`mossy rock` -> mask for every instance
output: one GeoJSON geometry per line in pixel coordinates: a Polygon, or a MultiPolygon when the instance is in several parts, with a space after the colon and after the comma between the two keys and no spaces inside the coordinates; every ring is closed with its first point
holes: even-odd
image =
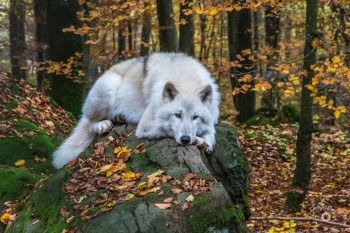
{"type": "Polygon", "coordinates": [[[288,123],[294,123],[299,122],[300,115],[300,111],[298,107],[292,104],[287,104],[283,106],[281,112],[285,118],[286,118],[288,123]]]}
{"type": "MultiPolygon", "coordinates": [[[[190,172],[195,173],[205,179],[215,179],[216,181],[208,192],[201,192],[189,205],[188,209],[183,212],[182,207],[190,193],[185,191],[175,194],[170,191],[173,185],[169,183],[162,184],[163,196],[156,193],[151,193],[139,198],[133,198],[126,202],[114,206],[112,210],[102,213],[87,221],[82,222],[79,213],[75,213],[67,196],[62,190],[63,183],[72,177],[70,169],[65,167],[34,192],[26,205],[20,213],[18,218],[8,232],[60,232],[64,229],[72,228],[79,232],[205,232],[249,232],[245,221],[251,216],[247,200],[248,180],[248,163],[239,146],[236,134],[231,125],[227,123],[221,123],[216,127],[217,133],[217,143],[214,150],[211,154],[207,154],[193,146],[178,146],[174,140],[169,138],[154,140],[139,139],[130,135],[124,144],[132,148],[142,142],[146,143],[143,147],[147,148],[147,152],[141,155],[132,155],[127,167],[136,171],[143,171],[147,174],[159,169],[165,170],[167,174],[180,180],[190,172]],[[180,203],[164,210],[155,207],[155,203],[162,203],[166,197],[172,197],[180,203]],[[67,217],[60,216],[60,209],[65,206],[70,213],[76,216],[74,222],[66,223],[67,217]],[[33,226],[32,222],[40,221],[33,226]]],[[[120,127],[115,129],[108,135],[117,138],[118,134],[130,132],[133,128],[120,127]]],[[[91,152],[85,152],[82,157],[87,156],[91,152]]]]}
{"type": "Polygon", "coordinates": [[[14,124],[14,128],[23,135],[20,137],[14,134],[9,134],[6,138],[0,139],[0,165],[5,165],[14,166],[16,161],[22,159],[26,161],[25,166],[32,169],[35,174],[45,173],[47,174],[52,172],[53,168],[50,162],[51,155],[55,149],[59,144],[62,140],[54,138],[34,124],[24,119],[20,119],[19,121],[14,124]],[[33,159],[37,156],[47,159],[47,162],[42,163],[38,163],[33,159]],[[23,134],[25,132],[35,132],[34,136],[27,136],[23,134]]]}

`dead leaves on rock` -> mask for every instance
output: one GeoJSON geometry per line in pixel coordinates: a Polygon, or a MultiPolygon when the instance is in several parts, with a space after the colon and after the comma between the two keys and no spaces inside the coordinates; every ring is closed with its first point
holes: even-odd
{"type": "MultiPolygon", "coordinates": [[[[165,183],[171,183],[175,187],[170,191],[174,196],[165,198],[163,203],[154,204],[161,209],[168,209],[181,203],[176,198],[176,194],[183,192],[183,191],[190,192],[189,196],[197,195],[201,192],[210,190],[213,181],[204,180],[192,173],[188,174],[182,182],[166,174],[164,170],[159,170],[145,177],[143,172],[134,173],[126,164],[130,158],[132,152],[137,154],[141,154],[145,152],[144,144],[139,144],[133,149],[121,145],[123,144],[127,137],[123,136],[115,139],[111,137],[107,138],[107,142],[99,142],[94,145],[94,155],[85,160],[79,158],[67,165],[73,169],[73,173],[72,178],[65,183],[64,189],[70,199],[73,203],[73,210],[79,213],[80,218],[85,221],[97,216],[101,213],[112,210],[113,206],[123,203],[133,198],[137,198],[142,197],[150,193],[154,193],[159,191],[159,195],[162,195],[161,186],[165,183]],[[113,154],[106,154],[106,150],[113,145],[113,154]]],[[[72,213],[64,214],[67,224],[74,221],[72,213]]],[[[189,197],[183,210],[188,209],[188,203],[194,199],[189,197]]]]}

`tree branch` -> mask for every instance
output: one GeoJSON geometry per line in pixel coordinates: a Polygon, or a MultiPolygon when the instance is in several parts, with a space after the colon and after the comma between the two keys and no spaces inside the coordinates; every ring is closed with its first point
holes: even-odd
{"type": "Polygon", "coordinates": [[[312,218],[294,217],[287,217],[271,216],[268,216],[264,217],[251,217],[250,220],[287,220],[304,221],[310,221],[324,223],[326,224],[339,226],[344,227],[350,227],[350,225],[340,223],[326,220],[312,218]]]}

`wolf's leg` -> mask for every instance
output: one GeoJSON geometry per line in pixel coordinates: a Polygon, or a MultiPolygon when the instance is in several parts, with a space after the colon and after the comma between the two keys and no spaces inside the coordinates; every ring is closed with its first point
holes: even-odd
{"type": "Polygon", "coordinates": [[[90,131],[95,133],[98,134],[102,134],[107,132],[111,130],[113,126],[113,125],[112,121],[108,120],[102,120],[104,121],[94,122],[92,123],[90,127],[90,131]]]}
{"type": "Polygon", "coordinates": [[[212,152],[214,144],[215,144],[215,131],[213,128],[214,132],[209,132],[202,135],[200,136],[202,137],[197,136],[196,139],[196,144],[199,146],[204,146],[206,150],[208,153],[212,152]]]}
{"type": "Polygon", "coordinates": [[[157,134],[159,131],[156,127],[154,115],[151,107],[149,105],[144,112],[137,127],[135,135],[140,138],[144,137],[149,138],[153,138],[157,137],[157,134]]]}

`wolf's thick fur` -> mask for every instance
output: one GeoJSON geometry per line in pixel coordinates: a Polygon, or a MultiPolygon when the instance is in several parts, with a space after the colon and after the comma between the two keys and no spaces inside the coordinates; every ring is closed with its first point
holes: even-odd
{"type": "Polygon", "coordinates": [[[217,86],[210,74],[197,60],[180,53],[155,53],[148,57],[137,58],[128,60],[115,65],[101,76],[94,84],[87,97],[82,110],[83,114],[73,132],[53,154],[53,163],[56,168],[60,168],[83,152],[93,140],[96,134],[105,133],[113,127],[112,121],[117,115],[122,115],[127,122],[138,124],[135,136],[149,138],[172,137],[180,144],[206,144],[209,151],[213,148],[215,141],[215,133],[214,124],[218,121],[220,97],[217,86]]]}

